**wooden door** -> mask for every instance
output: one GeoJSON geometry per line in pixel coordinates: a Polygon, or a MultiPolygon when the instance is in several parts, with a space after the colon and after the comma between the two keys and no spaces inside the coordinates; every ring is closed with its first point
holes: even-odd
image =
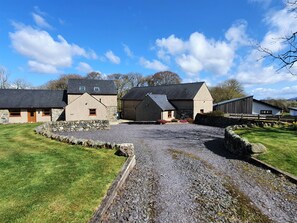
{"type": "Polygon", "coordinates": [[[28,109],[27,114],[28,112],[28,122],[36,122],[36,110],[34,109],[28,109]]]}

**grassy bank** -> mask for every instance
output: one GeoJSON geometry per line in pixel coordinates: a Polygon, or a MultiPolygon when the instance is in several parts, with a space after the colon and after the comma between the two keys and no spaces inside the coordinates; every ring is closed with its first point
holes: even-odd
{"type": "Polygon", "coordinates": [[[292,129],[283,127],[277,128],[256,128],[240,130],[236,130],[236,133],[243,137],[247,138],[251,143],[261,143],[267,147],[268,151],[265,153],[257,156],[257,158],[282,170],[297,176],[297,131],[292,129]]]}
{"type": "Polygon", "coordinates": [[[109,150],[98,150],[60,143],[35,134],[33,130],[37,125],[35,124],[25,124],[23,125],[0,125],[0,193],[1,197],[0,202],[0,222],[86,222],[90,218],[105,194],[109,186],[115,178],[126,158],[113,155],[115,151],[109,150]]]}

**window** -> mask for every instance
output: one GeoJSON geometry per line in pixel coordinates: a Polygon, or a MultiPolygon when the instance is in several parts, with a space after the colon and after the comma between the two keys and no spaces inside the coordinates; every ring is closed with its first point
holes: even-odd
{"type": "Polygon", "coordinates": [[[44,109],[42,112],[42,116],[50,116],[51,114],[51,110],[49,109],[44,109]]]}
{"type": "Polygon", "coordinates": [[[12,117],[20,117],[21,116],[21,112],[20,109],[13,109],[9,110],[9,116],[12,117]]]}
{"type": "Polygon", "coordinates": [[[96,109],[89,109],[89,116],[96,116],[96,109]]]}
{"type": "Polygon", "coordinates": [[[200,109],[200,113],[203,114],[204,113],[204,109],[200,109]]]}
{"type": "Polygon", "coordinates": [[[100,88],[98,87],[94,87],[94,92],[99,92],[100,90],[100,88]]]}
{"type": "Polygon", "coordinates": [[[272,114],[272,110],[260,110],[260,114],[272,114]]]}
{"type": "Polygon", "coordinates": [[[168,118],[172,118],[172,111],[168,111],[168,118]]]}
{"type": "Polygon", "coordinates": [[[86,91],[86,87],[84,86],[79,86],[79,91],[81,92],[85,92],[86,91]]]}

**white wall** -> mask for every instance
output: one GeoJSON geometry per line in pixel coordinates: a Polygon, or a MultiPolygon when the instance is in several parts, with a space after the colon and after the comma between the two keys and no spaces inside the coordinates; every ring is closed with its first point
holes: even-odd
{"type": "Polygon", "coordinates": [[[290,109],[290,115],[293,116],[297,116],[297,107],[296,110],[290,109]]]}
{"type": "Polygon", "coordinates": [[[281,115],[281,110],[279,110],[273,107],[271,107],[267,105],[265,105],[256,101],[253,101],[252,115],[253,114],[260,114],[260,110],[270,110],[272,111],[272,115],[281,115]]]}

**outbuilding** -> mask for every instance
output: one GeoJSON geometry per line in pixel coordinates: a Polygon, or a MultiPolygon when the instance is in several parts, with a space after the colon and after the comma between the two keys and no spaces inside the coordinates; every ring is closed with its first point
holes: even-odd
{"type": "Polygon", "coordinates": [[[221,111],[225,113],[234,114],[253,114],[274,115],[281,115],[282,111],[282,109],[276,106],[271,105],[262,101],[254,99],[253,96],[249,96],[245,97],[237,98],[220,102],[213,105],[213,110],[217,110],[221,111]]]}
{"type": "Polygon", "coordinates": [[[169,102],[166,95],[161,95],[148,93],[145,97],[142,102],[139,103],[136,107],[136,121],[141,121],[162,120],[167,120],[167,121],[171,120],[175,118],[175,110],[176,110],[173,105],[169,102]]]}
{"type": "MultiPolygon", "coordinates": [[[[145,98],[149,94],[158,95],[162,95],[166,96],[168,101],[175,109],[174,116],[181,119],[190,117],[194,119],[197,113],[204,113],[211,112],[213,107],[213,99],[205,83],[206,82],[198,82],[194,83],[189,83],[179,84],[165,85],[155,86],[137,87],[133,88],[121,99],[122,103],[122,118],[130,120],[135,120],[139,117],[144,120],[144,115],[138,114],[136,115],[137,111],[136,110],[138,106],[145,98]]],[[[147,110],[145,115],[151,116],[149,114],[153,110],[147,110]]]]}

